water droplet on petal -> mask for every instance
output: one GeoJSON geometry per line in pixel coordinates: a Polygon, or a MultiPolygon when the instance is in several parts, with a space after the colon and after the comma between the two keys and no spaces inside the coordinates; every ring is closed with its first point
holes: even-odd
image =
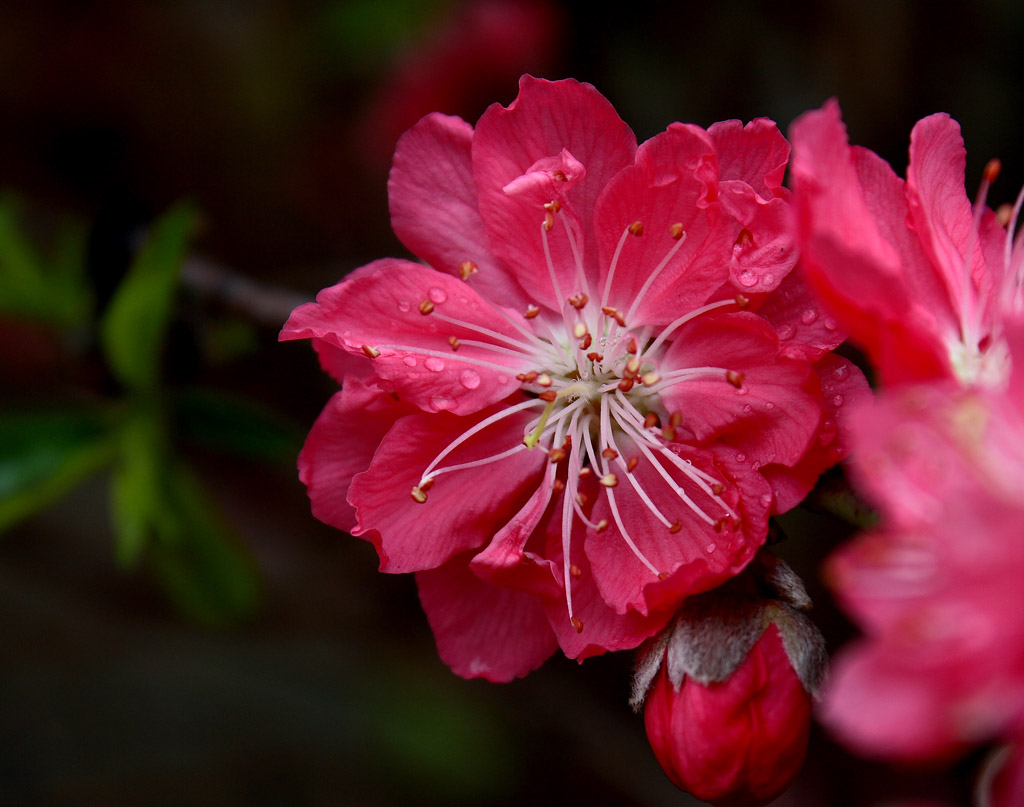
{"type": "Polygon", "coordinates": [[[785,341],[791,339],[795,334],[795,328],[789,325],[783,325],[778,330],[778,336],[781,341],[785,341]]]}
{"type": "Polygon", "coordinates": [[[452,408],[453,404],[451,400],[443,396],[433,396],[430,400],[430,405],[434,412],[438,412],[448,410],[452,408]]]}
{"type": "Polygon", "coordinates": [[[411,305],[410,301],[406,300],[398,300],[398,309],[403,313],[408,313],[411,309],[411,305]]]}
{"type": "Polygon", "coordinates": [[[709,553],[713,553],[716,549],[717,547],[715,543],[710,543],[705,547],[705,551],[709,553]]]}
{"type": "Polygon", "coordinates": [[[848,375],[849,369],[847,365],[839,365],[833,370],[832,375],[836,380],[844,380],[848,375]]]}
{"type": "Polygon", "coordinates": [[[497,382],[503,385],[509,383],[509,377],[503,374],[497,376],[497,382]]]}
{"type": "Polygon", "coordinates": [[[763,278],[763,284],[766,286],[770,286],[774,284],[775,280],[775,276],[771,273],[766,273],[763,278]]]}
{"type": "Polygon", "coordinates": [[[460,383],[467,389],[472,390],[478,388],[481,382],[481,379],[478,373],[472,370],[467,369],[462,371],[460,375],[460,383]]]}
{"type": "Polygon", "coordinates": [[[442,372],[445,368],[445,364],[441,359],[434,357],[429,357],[425,360],[424,364],[428,369],[434,372],[442,372]]]}
{"type": "Polygon", "coordinates": [[[411,367],[415,367],[417,363],[416,359],[411,356],[405,356],[402,361],[406,366],[411,367]]]}
{"type": "Polygon", "coordinates": [[[826,329],[831,330],[836,330],[837,326],[836,322],[833,318],[829,317],[823,320],[823,324],[826,329]]]}
{"type": "Polygon", "coordinates": [[[746,461],[746,455],[742,453],[738,453],[735,458],[737,462],[741,463],[746,461]]]}
{"type": "Polygon", "coordinates": [[[773,402],[769,401],[764,404],[766,405],[765,406],[766,410],[770,411],[774,409],[775,408],[775,404],[773,402]]]}
{"type": "Polygon", "coordinates": [[[743,406],[743,410],[744,414],[749,415],[753,413],[753,408],[750,404],[743,406]]]}
{"type": "Polygon", "coordinates": [[[837,394],[833,396],[832,401],[833,406],[838,407],[842,406],[844,402],[844,398],[841,394],[837,394]]]}
{"type": "Polygon", "coordinates": [[[754,472],[759,471],[760,467],[761,467],[761,463],[757,461],[755,461],[751,464],[751,468],[754,472]]]}
{"type": "Polygon", "coordinates": [[[766,493],[761,495],[760,500],[761,505],[766,508],[772,504],[773,497],[771,493],[766,493]]]}
{"type": "Polygon", "coordinates": [[[801,315],[801,322],[806,325],[811,325],[816,321],[818,317],[818,313],[812,309],[806,309],[801,315]]]}
{"type": "Polygon", "coordinates": [[[447,292],[439,287],[433,287],[428,290],[427,296],[433,303],[438,304],[444,303],[448,298],[447,292]]]}
{"type": "Polygon", "coordinates": [[[757,276],[753,271],[746,269],[741,272],[738,277],[738,280],[740,284],[746,287],[751,287],[757,284],[758,280],[757,276]]]}

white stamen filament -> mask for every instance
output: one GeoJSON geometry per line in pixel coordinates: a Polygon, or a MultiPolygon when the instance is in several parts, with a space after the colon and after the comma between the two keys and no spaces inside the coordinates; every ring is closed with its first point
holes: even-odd
{"type": "Polygon", "coordinates": [[[502,410],[484,419],[463,433],[453,441],[430,462],[421,476],[420,485],[431,477],[431,473],[446,456],[473,436],[493,424],[516,413],[545,403],[538,399],[530,399],[502,410]]]}

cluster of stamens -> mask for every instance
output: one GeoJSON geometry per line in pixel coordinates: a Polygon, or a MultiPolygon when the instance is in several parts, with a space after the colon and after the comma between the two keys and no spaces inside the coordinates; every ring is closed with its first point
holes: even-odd
{"type": "MultiPolygon", "coordinates": [[[[426,297],[419,305],[419,312],[460,329],[448,339],[453,355],[468,344],[506,360],[511,355],[532,367],[515,375],[525,396],[476,423],[448,445],[425,467],[411,494],[416,503],[427,503],[429,489],[445,474],[492,464],[524,451],[546,451],[555,507],[560,508],[565,596],[569,618],[578,632],[584,625],[573,613],[571,580],[583,573],[570,559],[570,539],[576,519],[596,534],[615,524],[620,539],[656,578],[668,577],[639,550],[620,506],[620,490],[627,486],[670,535],[680,532],[686,519],[696,518],[718,531],[737,528],[737,514],[722,496],[726,488],[718,478],[681,457],[673,447],[684,421],[684,413],[666,411],[659,394],[668,387],[694,380],[716,379],[742,391],[743,374],[725,367],[695,367],[663,371],[659,366],[663,348],[677,330],[695,318],[713,311],[742,309],[748,301],[741,295],[690,311],[665,327],[630,326],[644,296],[686,240],[682,223],[668,228],[669,249],[625,311],[609,303],[615,270],[627,238],[643,238],[644,226],[637,220],[623,230],[600,298],[596,295],[584,271],[577,235],[567,220],[565,229],[575,258],[577,288],[564,295],[553,265],[547,239],[561,205],[555,201],[545,206],[540,232],[553,288],[563,303],[559,318],[531,304],[519,319],[498,307],[494,308],[515,329],[516,337],[446,315],[443,306],[426,297]],[[534,410],[521,438],[512,447],[473,461],[450,462],[450,456],[470,439],[515,414],[534,410]],[[609,518],[592,519],[594,493],[606,496],[609,518]],[[635,472],[644,463],[657,479],[641,484],[635,472]]],[[[402,345],[363,346],[363,353],[373,359],[386,349],[435,356],[433,351],[402,345]]],[[[508,372],[507,365],[460,353],[456,359],[466,365],[508,372]]],[[[459,276],[469,283],[479,268],[469,259],[459,266],[459,276]]]]}

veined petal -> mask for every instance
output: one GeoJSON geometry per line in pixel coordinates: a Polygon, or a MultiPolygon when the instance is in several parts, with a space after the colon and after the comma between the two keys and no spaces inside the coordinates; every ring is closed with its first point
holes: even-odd
{"type": "Polygon", "coordinates": [[[725,369],[716,377],[703,376],[681,381],[661,391],[661,397],[667,411],[681,413],[680,431],[688,440],[704,445],[712,440],[722,440],[748,454],[751,462],[793,464],[805,454],[822,418],[820,404],[804,388],[812,367],[806,360],[780,356],[777,334],[764,318],[745,312],[737,312],[693,320],[680,330],[663,361],[663,369],[711,366],[725,369]],[[727,373],[734,373],[732,384],[727,373]]]}
{"type": "Polygon", "coordinates": [[[559,597],[561,593],[560,582],[561,576],[560,569],[550,560],[525,548],[541,524],[552,498],[552,481],[555,475],[555,465],[547,464],[543,479],[523,509],[498,531],[488,545],[469,562],[470,569],[482,580],[493,585],[515,588],[538,596],[559,597]]]}
{"type": "MultiPolygon", "coordinates": [[[[713,496],[673,464],[658,456],[658,461],[673,483],[694,503],[690,507],[649,460],[643,458],[630,474],[671,526],[664,524],[630,484],[622,480],[615,489],[617,510],[633,544],[658,571],[658,575],[646,567],[621,534],[607,496],[597,498],[592,519],[608,521],[608,530],[586,536],[585,553],[593,565],[595,581],[605,602],[621,615],[633,610],[645,615],[677,605],[683,597],[705,591],[736,575],[749,562],[764,539],[772,493],[766,481],[752,469],[746,459],[736,462],[734,449],[700,450],[681,444],[671,444],[672,453],[699,472],[709,476],[722,487],[719,496],[713,496]],[[730,509],[739,519],[729,518],[730,509]]],[[[639,455],[639,451],[623,444],[623,456],[639,455]]]]}
{"type": "Polygon", "coordinates": [[[399,139],[388,184],[390,210],[395,233],[409,249],[438,270],[457,276],[467,260],[474,265],[473,287],[490,299],[501,300],[509,307],[525,309],[528,301],[521,288],[491,255],[486,231],[478,209],[476,185],[473,178],[471,152],[474,128],[460,118],[434,113],[425,117],[399,139]]]}
{"type": "Polygon", "coordinates": [[[496,104],[488,109],[478,123],[472,147],[474,177],[478,187],[480,212],[493,250],[537,303],[560,312],[566,296],[578,292],[576,261],[560,213],[554,213],[554,226],[548,233],[553,266],[562,292],[560,299],[553,288],[541,236],[546,210],[506,192],[506,187],[532,170],[540,161],[568,152],[585,170],[585,176],[566,191],[564,200],[557,200],[573,212],[582,229],[576,236],[585,270],[596,265],[596,249],[590,236],[596,199],[613,175],[632,162],[637,143],[629,127],[620,119],[609,102],[590,85],[570,80],[551,82],[524,75],[517,99],[506,108],[496,104]]]}
{"type": "Polygon", "coordinates": [[[779,196],[788,195],[785,189],[781,187],[790,153],[790,147],[773,120],[758,117],[745,125],[741,121],[733,120],[714,123],[707,129],[718,155],[720,179],[724,181],[739,180],[749,185],[757,195],[766,200],[779,196]]]}
{"type": "MultiPolygon", "coordinates": [[[[674,613],[670,609],[644,615],[633,610],[620,615],[605,599],[595,582],[593,569],[586,553],[581,547],[582,541],[573,540],[570,556],[577,572],[572,581],[573,614],[581,626],[579,631],[570,621],[564,599],[545,599],[544,603],[550,625],[565,656],[579,661],[611,651],[628,650],[636,647],[663,627],[674,613]]],[[[558,567],[563,563],[561,536],[552,535],[549,539],[549,554],[558,567]]]]}
{"type": "Polygon", "coordinates": [[[853,414],[872,399],[872,392],[861,370],[843,357],[828,352],[815,364],[814,370],[820,382],[823,417],[810,448],[795,465],[769,464],[762,467],[761,472],[771,485],[774,495],[773,514],[785,513],[800,503],[812,489],[822,473],[845,458],[853,445],[851,420],[853,414]]]}
{"type": "Polygon", "coordinates": [[[350,531],[356,526],[355,509],[347,502],[347,493],[354,475],[367,469],[381,440],[397,419],[414,411],[411,407],[401,404],[392,396],[356,378],[350,378],[343,389],[332,397],[313,426],[298,459],[299,475],[310,497],[313,514],[322,521],[344,531],[350,531]]]}
{"type": "MultiPolygon", "coordinates": [[[[457,553],[486,545],[494,533],[494,525],[506,523],[522,508],[542,476],[546,455],[525,450],[484,465],[441,473],[422,503],[413,500],[412,490],[419,487],[429,464],[450,444],[496,410],[487,409],[472,416],[460,417],[445,413],[431,414],[420,413],[399,419],[382,440],[368,469],[353,478],[348,499],[356,507],[358,526],[352,534],[366,536],[379,548],[382,572],[399,573],[438,567],[457,553]]],[[[490,457],[522,445],[524,430],[530,419],[529,413],[519,412],[470,437],[447,456],[443,465],[452,467],[490,457]]]]}
{"type": "Polygon", "coordinates": [[[944,112],[924,118],[917,123],[911,133],[910,160],[907,171],[907,195],[912,225],[931,264],[945,286],[957,323],[964,317],[974,317],[980,325],[983,313],[986,320],[995,312],[991,310],[1002,279],[1001,262],[986,267],[982,244],[975,228],[972,207],[964,189],[966,153],[959,125],[944,112]]]}
{"type": "Polygon", "coordinates": [[[511,394],[518,386],[513,375],[528,366],[529,356],[514,346],[522,343],[523,335],[510,326],[488,301],[461,280],[408,261],[385,259],[366,266],[359,274],[321,292],[315,302],[298,307],[283,329],[281,339],[315,338],[364,357],[374,350],[373,372],[391,384],[402,399],[426,411],[450,411],[460,414],[476,411],[511,394]],[[498,349],[462,343],[469,340],[482,341],[498,349]],[[502,340],[475,330],[482,327],[500,335],[502,340]],[[457,320],[460,324],[444,321],[442,317],[457,320]]]}
{"type": "Polygon", "coordinates": [[[506,682],[525,675],[537,668],[558,649],[558,642],[548,625],[546,613],[540,599],[524,592],[491,585],[479,579],[468,568],[469,555],[460,555],[438,568],[416,573],[420,600],[434,634],[440,657],[457,674],[465,678],[484,678],[493,682],[506,682]]]}
{"type": "Polygon", "coordinates": [[[947,374],[949,365],[933,325],[918,326],[934,314],[918,297],[925,289],[908,289],[906,275],[925,279],[930,272],[925,259],[903,226],[907,213],[902,182],[882,160],[862,149],[850,149],[837,105],[833,100],[820,109],[801,116],[790,129],[795,153],[792,166],[795,200],[805,277],[841,327],[873,357],[887,382],[939,377],[947,374]]]}
{"type": "Polygon", "coordinates": [[[684,312],[702,306],[727,279],[733,241],[732,226],[714,202],[718,192],[716,155],[710,139],[700,127],[673,123],[667,130],[643,144],[636,154],[636,164],[620,172],[608,185],[596,204],[595,223],[601,271],[599,289],[603,292],[612,273],[609,304],[628,311],[653,271],[661,267],[656,281],[646,290],[634,316],[637,324],[667,324],[684,312]],[[636,221],[643,227],[638,235],[627,231],[636,221]]]}

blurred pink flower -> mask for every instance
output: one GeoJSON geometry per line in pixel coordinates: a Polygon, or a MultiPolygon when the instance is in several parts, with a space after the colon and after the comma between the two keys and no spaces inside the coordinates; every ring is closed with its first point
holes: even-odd
{"type": "Polygon", "coordinates": [[[906,183],[883,160],[869,150],[849,146],[837,103],[833,101],[800,117],[791,128],[794,156],[792,171],[802,258],[807,278],[825,306],[869,356],[885,383],[953,378],[963,385],[1000,386],[1006,377],[1006,349],[1001,330],[1001,309],[1020,306],[1021,249],[1012,254],[1005,230],[984,203],[988,185],[998,172],[998,163],[989,164],[977,204],[973,208],[964,190],[966,153],[958,124],[944,113],[919,120],[912,133],[906,183]]]}
{"type": "Polygon", "coordinates": [[[826,696],[824,720],[847,742],[866,755],[918,760],[949,758],[975,743],[1020,737],[1024,719],[1024,541],[1024,497],[1024,324],[1007,320],[1005,330],[1011,357],[1016,359],[1007,392],[960,390],[951,384],[910,387],[884,395],[876,407],[863,410],[854,421],[857,451],[854,467],[862,487],[883,511],[883,527],[843,548],[830,561],[827,572],[842,605],[866,634],[839,655],[826,696]]]}
{"type": "Polygon", "coordinates": [[[317,517],[374,542],[385,572],[413,572],[442,657],[459,674],[505,681],[533,670],[559,646],[573,659],[634,647],[665,624],[683,597],[715,586],[743,569],[765,539],[768,514],[788,509],[804,496],[820,472],[843,456],[842,403],[866,393],[858,370],[829,352],[842,336],[801,316],[810,296],[789,273],[796,258],[785,227],[787,192],[780,186],[789,148],[771,121],[717,123],[709,131],[678,123],[641,146],[605,99],[590,85],[523,78],[514,104],[489,108],[475,129],[460,119],[433,113],[399,142],[389,184],[393,228],[405,244],[431,266],[391,258],[371,263],[293,312],[281,339],[311,338],[325,367],[344,384],[315,424],[299,462],[317,517]]]}

